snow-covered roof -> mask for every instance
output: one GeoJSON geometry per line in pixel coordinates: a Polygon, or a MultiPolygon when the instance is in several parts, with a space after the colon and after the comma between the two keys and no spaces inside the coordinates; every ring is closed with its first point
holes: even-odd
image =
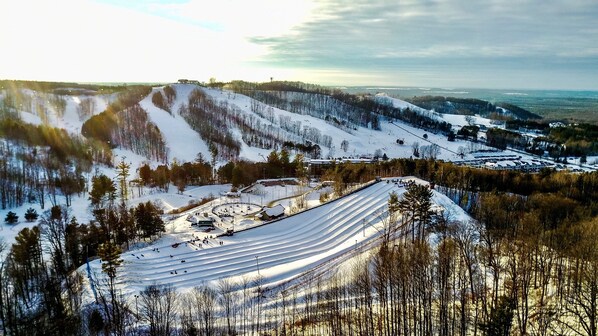
{"type": "Polygon", "coordinates": [[[270,217],[274,217],[283,215],[285,210],[285,208],[283,205],[279,204],[275,206],[270,208],[266,208],[264,211],[264,213],[270,217]]]}

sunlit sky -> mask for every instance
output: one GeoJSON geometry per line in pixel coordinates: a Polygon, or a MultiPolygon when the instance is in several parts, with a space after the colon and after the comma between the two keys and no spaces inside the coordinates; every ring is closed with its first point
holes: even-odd
{"type": "Polygon", "coordinates": [[[598,90],[598,0],[393,0],[334,0],[312,1],[286,0],[35,0],[3,0],[0,4],[0,79],[13,79],[90,82],[170,82],[183,78],[205,81],[212,77],[224,81],[239,79],[254,81],[281,80],[297,80],[325,85],[359,85],[491,88],[518,88],[598,90]]]}

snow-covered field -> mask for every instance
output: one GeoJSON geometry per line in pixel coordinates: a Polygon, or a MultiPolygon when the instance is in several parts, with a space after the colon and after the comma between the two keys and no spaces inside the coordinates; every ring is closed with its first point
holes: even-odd
{"type": "MultiPolygon", "coordinates": [[[[383,180],[347,196],[299,214],[248,230],[236,233],[231,237],[216,237],[214,233],[206,233],[188,223],[183,216],[168,224],[166,234],[150,245],[142,248],[128,251],[122,255],[123,263],[117,277],[122,292],[132,294],[153,283],[170,284],[182,291],[204,283],[209,284],[224,278],[239,281],[244,278],[255,279],[259,274],[263,279],[263,285],[271,287],[281,282],[290,280],[321,264],[338,257],[351,258],[355,249],[379,236],[384,229],[383,218],[390,192],[395,192],[400,195],[406,190],[402,185],[383,180]]],[[[435,192],[433,199],[437,206],[450,213],[453,219],[470,219],[463,211],[443,195],[435,192]]],[[[100,260],[95,260],[89,264],[95,277],[102,277],[100,260]]],[[[85,273],[85,266],[80,270],[85,273]]]]}

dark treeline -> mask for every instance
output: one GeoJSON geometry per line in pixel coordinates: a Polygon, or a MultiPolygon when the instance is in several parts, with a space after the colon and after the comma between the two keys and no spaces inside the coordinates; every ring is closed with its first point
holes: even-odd
{"type": "Polygon", "coordinates": [[[151,87],[143,86],[131,86],[125,91],[120,93],[117,99],[109,105],[105,111],[88,119],[83,125],[81,131],[84,136],[88,138],[93,138],[103,142],[114,148],[118,146],[131,150],[136,153],[158,161],[166,162],[168,158],[165,144],[158,127],[149,120],[146,112],[140,107],[138,103],[151,92],[151,87]]]}
{"type": "Polygon", "coordinates": [[[308,114],[326,120],[340,128],[351,128],[355,126],[368,127],[374,129],[379,129],[379,118],[384,117],[401,120],[420,128],[448,133],[452,126],[445,122],[440,122],[428,116],[407,109],[403,110],[396,108],[389,104],[379,101],[368,95],[358,95],[346,93],[338,89],[329,89],[314,85],[297,82],[250,83],[239,81],[234,81],[227,85],[227,88],[268,104],[290,111],[308,114]],[[332,115],[329,111],[335,111],[332,115]]]}
{"type": "Polygon", "coordinates": [[[376,176],[415,176],[434,183],[439,186],[464,193],[455,200],[459,204],[464,204],[464,199],[468,197],[464,192],[489,192],[510,193],[525,196],[530,196],[536,193],[556,194],[574,200],[590,207],[592,214],[598,214],[598,208],[594,204],[598,197],[598,172],[575,174],[564,171],[557,171],[547,168],[536,174],[515,171],[483,169],[456,165],[452,163],[429,160],[393,159],[388,161],[381,161],[375,164],[341,164],[330,167],[324,167],[312,166],[311,174],[333,177],[343,183],[362,182],[372,179],[376,176]]]}
{"type": "Polygon", "coordinates": [[[147,163],[139,168],[139,180],[134,181],[141,186],[146,186],[161,189],[167,191],[170,182],[176,186],[180,192],[184,191],[187,185],[205,185],[214,182],[213,176],[212,167],[209,163],[205,161],[201,153],[195,162],[185,162],[181,164],[176,161],[172,162],[170,166],[164,165],[159,165],[153,170],[147,163]]]}
{"type": "Polygon", "coordinates": [[[526,120],[529,119],[541,119],[541,117],[520,107],[511,104],[503,103],[493,104],[487,101],[471,98],[461,98],[437,96],[422,96],[409,99],[410,103],[429,110],[434,110],[439,113],[450,114],[473,115],[477,114],[494,118],[503,119],[500,116],[526,120]],[[506,115],[500,107],[508,110],[506,115]]]}
{"type": "Polygon", "coordinates": [[[563,127],[551,128],[548,137],[548,139],[555,143],[564,145],[563,151],[563,155],[571,155],[575,156],[588,155],[593,155],[598,154],[598,126],[587,124],[576,124],[563,127]]]}
{"type": "Polygon", "coordinates": [[[53,205],[57,205],[57,195],[65,196],[68,205],[73,194],[82,194],[86,189],[84,174],[89,173],[94,162],[111,164],[112,156],[110,148],[99,142],[68,134],[65,130],[42,125],[36,126],[25,123],[7,113],[0,113],[0,138],[4,139],[0,144],[0,207],[3,209],[21,206],[26,202],[38,202],[43,209],[48,200],[53,205]]]}
{"type": "Polygon", "coordinates": [[[87,94],[109,94],[128,90],[131,86],[125,84],[121,85],[82,84],[78,83],[60,82],[27,81],[20,80],[0,80],[0,90],[12,90],[27,89],[44,92],[53,93],[64,95],[76,95],[81,94],[82,90],[87,94]]]}
{"type": "Polygon", "coordinates": [[[295,177],[302,179],[307,177],[307,170],[304,165],[303,160],[303,155],[299,154],[295,156],[294,160],[290,161],[288,151],[284,149],[279,152],[273,151],[267,158],[267,162],[252,162],[241,160],[234,162],[230,162],[219,168],[218,173],[221,182],[228,183],[232,183],[233,187],[247,186],[259,179],[268,179],[284,177],[295,177]]]}
{"type": "Polygon", "coordinates": [[[201,136],[210,146],[210,150],[214,159],[218,158],[226,160],[233,160],[237,158],[240,152],[241,144],[232,134],[229,130],[229,126],[233,123],[234,116],[225,102],[219,103],[213,100],[200,89],[196,89],[189,95],[188,105],[182,105],[179,112],[192,128],[198,132],[201,136]]]}
{"type": "Polygon", "coordinates": [[[165,86],[163,89],[164,94],[160,91],[154,92],[152,96],[152,103],[156,106],[170,113],[172,113],[171,109],[173,104],[176,97],[176,91],[170,86],[165,86]]]}

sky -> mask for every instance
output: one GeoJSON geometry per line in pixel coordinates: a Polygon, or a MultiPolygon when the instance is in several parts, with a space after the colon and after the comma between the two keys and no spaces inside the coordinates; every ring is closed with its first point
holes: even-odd
{"type": "Polygon", "coordinates": [[[598,90],[598,0],[347,0],[70,0],[3,0],[0,4],[0,79],[94,82],[172,82],[182,78],[206,81],[212,78],[223,81],[238,79],[251,81],[296,80],[324,85],[348,86],[367,85],[455,88],[492,88],[598,90]]]}

